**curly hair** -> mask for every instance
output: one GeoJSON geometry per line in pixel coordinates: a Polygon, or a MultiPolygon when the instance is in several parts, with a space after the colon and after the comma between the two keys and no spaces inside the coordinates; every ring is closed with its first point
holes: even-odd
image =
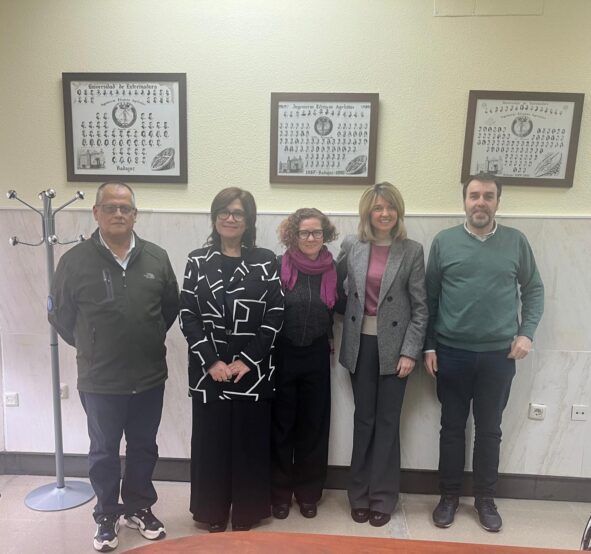
{"type": "Polygon", "coordinates": [[[323,234],[323,242],[327,243],[335,240],[338,236],[336,229],[327,216],[319,210],[315,208],[300,208],[283,220],[280,225],[278,231],[280,241],[288,248],[296,248],[298,243],[298,234],[300,223],[304,220],[314,218],[318,219],[321,223],[323,234]]]}

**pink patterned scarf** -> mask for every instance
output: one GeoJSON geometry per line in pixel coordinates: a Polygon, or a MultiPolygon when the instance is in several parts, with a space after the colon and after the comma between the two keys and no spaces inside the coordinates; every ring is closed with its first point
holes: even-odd
{"type": "Polygon", "coordinates": [[[320,251],[317,260],[312,260],[307,257],[297,248],[293,248],[286,251],[282,258],[281,267],[281,281],[284,287],[288,290],[293,289],[297,280],[298,272],[309,275],[315,275],[322,274],[320,292],[320,296],[323,303],[330,309],[334,307],[337,297],[337,275],[332,255],[324,244],[320,251]]]}

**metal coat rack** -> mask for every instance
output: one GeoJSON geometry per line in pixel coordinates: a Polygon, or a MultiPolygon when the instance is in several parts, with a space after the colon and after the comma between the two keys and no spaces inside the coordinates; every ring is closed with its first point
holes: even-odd
{"type": "MultiPolygon", "coordinates": [[[[73,508],[89,501],[94,497],[94,491],[89,483],[78,481],[64,481],[64,462],[62,432],[62,426],[58,340],[57,332],[53,326],[49,324],[50,350],[51,356],[55,450],[56,482],[42,486],[30,492],[25,499],[25,504],[31,509],[41,511],[58,511],[73,508]]],[[[53,247],[57,244],[63,245],[76,243],[84,240],[83,234],[74,240],[61,242],[55,233],[55,214],[79,199],[83,199],[85,194],[81,191],[77,191],[74,198],[52,211],[52,200],[57,195],[53,189],[48,189],[39,193],[39,197],[43,202],[43,212],[19,198],[16,191],[12,190],[8,191],[7,197],[20,202],[40,215],[42,220],[42,239],[36,243],[30,243],[19,240],[17,236],[13,236],[8,240],[11,245],[39,246],[45,242],[46,250],[48,289],[50,296],[54,275],[54,251],[53,247]]],[[[52,299],[48,295],[48,308],[52,299]]]]}

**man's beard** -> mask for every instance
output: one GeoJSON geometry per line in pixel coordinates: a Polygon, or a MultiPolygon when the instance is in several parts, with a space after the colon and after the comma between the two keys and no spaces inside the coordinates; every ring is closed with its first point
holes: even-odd
{"type": "Polygon", "coordinates": [[[483,228],[490,224],[492,220],[492,215],[487,211],[479,210],[476,212],[472,212],[469,217],[469,221],[471,225],[475,228],[483,228]],[[481,214],[487,217],[476,219],[474,215],[479,215],[481,214]]]}

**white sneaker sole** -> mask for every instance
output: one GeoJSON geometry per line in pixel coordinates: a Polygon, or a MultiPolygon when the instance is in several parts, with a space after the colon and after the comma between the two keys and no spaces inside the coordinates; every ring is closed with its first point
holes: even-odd
{"type": "Polygon", "coordinates": [[[446,529],[450,527],[454,524],[455,520],[455,515],[457,512],[459,508],[459,503],[458,506],[457,505],[454,512],[454,516],[449,524],[439,524],[434,521],[433,522],[435,526],[439,528],[446,529]]]}
{"type": "MultiPolygon", "coordinates": [[[[109,552],[117,548],[118,544],[118,538],[116,535],[113,540],[109,541],[98,541],[95,536],[93,543],[94,549],[100,552],[109,552]]],[[[119,522],[116,522],[115,527],[115,533],[118,533],[120,527],[119,522]]]]}
{"type": "Polygon", "coordinates": [[[502,530],[502,522],[500,527],[496,529],[491,528],[484,526],[480,520],[480,519],[478,511],[476,507],[474,507],[475,512],[476,511],[478,518],[479,523],[482,528],[487,531],[492,533],[496,533],[502,530]]]}
{"type": "Polygon", "coordinates": [[[128,518],[125,518],[126,526],[132,529],[137,529],[143,537],[149,540],[156,540],[166,537],[166,532],[163,526],[157,530],[147,530],[143,528],[143,524],[139,518],[132,517],[128,518]]]}

